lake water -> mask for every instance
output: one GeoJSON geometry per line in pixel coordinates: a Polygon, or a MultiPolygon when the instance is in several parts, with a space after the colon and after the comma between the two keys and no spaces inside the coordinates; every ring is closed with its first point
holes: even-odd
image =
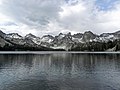
{"type": "Polygon", "coordinates": [[[9,54],[5,53],[4,54],[0,53],[0,90],[120,90],[120,54],[118,53],[107,53],[109,54],[103,53],[63,53],[65,52],[57,53],[55,52],[51,53],[41,52],[39,53],[23,53],[25,54],[19,53],[13,54],[7,53],[9,54]]]}

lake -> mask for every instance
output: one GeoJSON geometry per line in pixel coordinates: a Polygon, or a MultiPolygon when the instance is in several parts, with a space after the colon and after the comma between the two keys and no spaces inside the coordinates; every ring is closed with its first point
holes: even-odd
{"type": "Polygon", "coordinates": [[[70,53],[62,52],[32,52],[34,53],[28,52],[20,52],[22,53],[16,52],[18,53],[12,52],[1,52],[0,55],[0,90],[120,90],[120,54],[118,53],[82,53],[76,52],[77,53],[68,52],[70,53]]]}

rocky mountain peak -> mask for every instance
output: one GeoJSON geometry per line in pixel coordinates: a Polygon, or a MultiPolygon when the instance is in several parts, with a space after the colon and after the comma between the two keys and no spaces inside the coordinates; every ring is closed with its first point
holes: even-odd
{"type": "Polygon", "coordinates": [[[69,32],[65,35],[71,36],[71,32],[69,32]]]}
{"type": "Polygon", "coordinates": [[[6,34],[0,30],[0,37],[4,38],[6,34]]]}
{"type": "Polygon", "coordinates": [[[6,34],[6,38],[9,38],[20,39],[23,37],[17,33],[8,33],[10,34],[6,34]]]}
{"type": "MultiPolygon", "coordinates": [[[[52,42],[54,39],[55,38],[51,35],[44,35],[41,39],[41,41],[47,43],[47,44],[52,42]]],[[[45,45],[44,44],[44,46],[45,46],[45,45]]]]}
{"type": "Polygon", "coordinates": [[[89,41],[94,39],[98,36],[94,34],[90,31],[86,31],[83,35],[82,39],[84,40],[82,41],[89,42],[89,41]]]}
{"type": "Polygon", "coordinates": [[[30,33],[26,35],[25,38],[36,38],[36,36],[30,33]]]}
{"type": "Polygon", "coordinates": [[[84,36],[86,34],[90,34],[93,35],[93,32],[89,31],[84,32],[84,36]]]}
{"type": "Polygon", "coordinates": [[[78,39],[82,38],[83,34],[82,33],[78,33],[73,35],[72,36],[72,37],[76,38],[80,38],[78,39]]]}
{"type": "Polygon", "coordinates": [[[112,35],[112,33],[104,33],[99,36],[101,37],[109,37],[107,36],[112,35]]]}
{"type": "Polygon", "coordinates": [[[117,31],[113,34],[120,34],[120,29],[119,31],[117,31]]]}
{"type": "Polygon", "coordinates": [[[56,36],[66,35],[65,34],[61,33],[60,33],[56,36]]]}
{"type": "Polygon", "coordinates": [[[51,35],[45,35],[41,38],[48,38],[53,39],[55,38],[51,35]]]}

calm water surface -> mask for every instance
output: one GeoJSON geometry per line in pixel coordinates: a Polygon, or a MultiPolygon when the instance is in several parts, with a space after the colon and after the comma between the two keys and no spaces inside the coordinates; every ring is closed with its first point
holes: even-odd
{"type": "Polygon", "coordinates": [[[42,53],[40,54],[0,54],[0,90],[120,90],[120,54],[96,54],[68,53],[42,53]]]}

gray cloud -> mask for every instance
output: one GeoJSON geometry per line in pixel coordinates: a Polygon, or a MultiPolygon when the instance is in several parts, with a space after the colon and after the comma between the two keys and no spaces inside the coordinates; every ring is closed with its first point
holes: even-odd
{"type": "Polygon", "coordinates": [[[30,32],[37,35],[48,34],[57,34],[60,32],[67,32],[71,31],[73,33],[79,32],[83,32],[87,30],[90,30],[96,33],[109,32],[113,32],[113,30],[117,30],[120,29],[120,24],[119,26],[120,20],[120,6],[119,8],[120,4],[118,2],[114,4],[113,9],[112,9],[105,11],[99,10],[98,6],[96,4],[96,0],[2,0],[2,2],[0,10],[1,13],[6,15],[8,16],[15,21],[20,28],[19,29],[17,25],[18,30],[15,30],[19,32],[30,33],[30,32]]]}
{"type": "Polygon", "coordinates": [[[45,25],[49,23],[49,21],[56,20],[59,16],[58,12],[61,10],[60,5],[61,7],[62,0],[61,1],[57,0],[4,0],[2,5],[2,9],[4,13],[10,16],[14,19],[20,22],[27,24],[27,25],[36,26],[36,27],[45,25]]]}

